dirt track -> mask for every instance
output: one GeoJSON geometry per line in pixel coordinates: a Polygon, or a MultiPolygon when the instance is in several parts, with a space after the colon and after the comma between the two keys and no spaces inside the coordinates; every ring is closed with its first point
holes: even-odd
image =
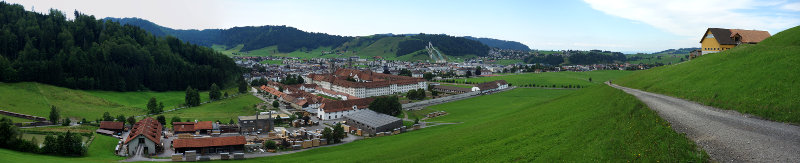
{"type": "Polygon", "coordinates": [[[607,83],[611,86],[624,91],[638,98],[649,107],[657,112],[664,119],[670,122],[675,130],[680,133],[686,133],[688,138],[694,141],[706,151],[714,160],[722,162],[800,162],[800,127],[788,124],[759,119],[749,115],[741,114],[735,111],[718,109],[693,102],[668,96],[651,93],[607,83]]]}

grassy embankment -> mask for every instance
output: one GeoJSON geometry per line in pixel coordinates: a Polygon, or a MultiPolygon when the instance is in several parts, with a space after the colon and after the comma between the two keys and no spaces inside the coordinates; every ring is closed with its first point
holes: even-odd
{"type": "Polygon", "coordinates": [[[770,120],[800,124],[800,88],[800,57],[800,27],[794,27],[773,36],[756,45],[743,45],[723,52],[702,56],[691,61],[676,65],[665,66],[638,72],[614,81],[620,85],[681,98],[724,109],[729,109],[762,117],[770,120]]]}
{"type": "MultiPolygon", "coordinates": [[[[69,117],[78,120],[82,118],[92,121],[102,117],[103,112],[109,112],[113,117],[122,114],[126,116],[137,115],[142,115],[146,113],[146,104],[150,97],[154,97],[160,102],[164,102],[165,110],[171,109],[177,107],[184,102],[185,91],[179,91],[156,92],[152,91],[126,92],[76,90],[44,84],[32,82],[23,82],[19,83],[0,83],[0,94],[8,95],[0,99],[0,110],[4,110],[48,118],[51,105],[60,109],[62,118],[69,117]]],[[[208,92],[200,92],[201,100],[208,101],[208,92]]],[[[11,118],[15,122],[27,122],[20,118],[11,118]]],[[[225,90],[231,94],[236,92],[232,89],[225,90]]]]}

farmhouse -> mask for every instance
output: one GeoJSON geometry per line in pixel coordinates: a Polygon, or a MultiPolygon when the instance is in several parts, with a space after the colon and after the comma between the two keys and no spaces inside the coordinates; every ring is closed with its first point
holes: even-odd
{"type": "Polygon", "coordinates": [[[730,49],[741,44],[756,44],[767,38],[771,36],[768,31],[750,30],[735,29],[713,28],[708,28],[701,39],[701,47],[702,55],[719,52],[730,49]]]}
{"type": "Polygon", "coordinates": [[[327,120],[343,118],[345,115],[357,112],[363,110],[368,109],[369,104],[375,99],[373,98],[364,98],[362,99],[358,99],[339,101],[329,101],[321,105],[317,110],[317,116],[322,120],[327,120]]]}
{"type": "Polygon", "coordinates": [[[388,95],[396,93],[403,93],[411,90],[422,89],[427,89],[427,83],[424,79],[411,77],[377,73],[368,70],[338,69],[332,74],[311,74],[306,77],[305,81],[317,85],[317,89],[323,92],[326,90],[330,90],[359,98],[363,98],[377,96],[388,95]]]}
{"type": "Polygon", "coordinates": [[[99,129],[106,130],[113,132],[112,134],[121,133],[124,129],[124,122],[106,121],[102,121],[101,120],[99,129]]]}
{"type": "Polygon", "coordinates": [[[195,150],[199,153],[204,154],[214,153],[231,152],[244,151],[244,146],[247,142],[244,136],[232,136],[230,137],[218,137],[206,138],[184,139],[175,139],[172,144],[175,149],[175,152],[179,153],[183,153],[187,151],[195,150]]]}
{"type": "Polygon", "coordinates": [[[496,81],[487,82],[479,84],[475,87],[472,88],[472,91],[480,91],[483,93],[494,91],[495,91],[508,88],[508,83],[504,80],[494,80],[496,81]]]}
{"type": "Polygon", "coordinates": [[[163,149],[163,145],[161,141],[162,131],[162,125],[157,121],[150,117],[148,117],[134,124],[129,135],[125,140],[124,144],[128,145],[127,146],[129,156],[130,155],[135,155],[138,148],[143,148],[143,154],[153,155],[159,152],[163,149]]]}
{"type": "Polygon", "coordinates": [[[374,135],[378,132],[382,132],[391,131],[396,128],[400,128],[403,124],[401,119],[399,118],[384,114],[375,112],[371,110],[363,110],[351,114],[345,115],[345,120],[347,125],[358,128],[362,130],[362,134],[374,135]]]}

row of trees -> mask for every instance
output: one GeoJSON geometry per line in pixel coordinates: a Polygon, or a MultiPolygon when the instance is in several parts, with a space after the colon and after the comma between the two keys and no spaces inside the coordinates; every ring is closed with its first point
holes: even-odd
{"type": "Polygon", "coordinates": [[[382,97],[378,97],[369,105],[369,109],[374,111],[380,113],[386,114],[394,116],[399,115],[401,112],[402,107],[397,96],[380,96],[382,97]]]}
{"type": "Polygon", "coordinates": [[[87,149],[83,144],[81,135],[72,133],[68,131],[65,133],[54,136],[52,135],[47,135],[43,143],[44,146],[40,148],[36,139],[26,140],[21,138],[21,133],[16,126],[13,125],[11,120],[3,116],[0,120],[0,147],[25,152],[38,153],[55,155],[70,156],[82,156],[86,154],[87,149]]]}
{"type": "Polygon", "coordinates": [[[124,26],[114,22],[95,19],[96,17],[74,12],[74,19],[68,20],[63,12],[52,9],[47,15],[25,10],[23,6],[16,4],[12,5],[5,2],[0,2],[0,32],[0,82],[33,81],[77,89],[95,89],[120,91],[153,90],[159,91],[180,90],[188,86],[205,89],[213,83],[224,84],[232,84],[235,79],[241,75],[241,70],[237,67],[232,59],[208,48],[187,43],[173,37],[157,37],[135,26],[124,26]]]}
{"type": "Polygon", "coordinates": [[[295,75],[289,74],[284,79],[280,80],[280,83],[287,85],[302,84],[305,82],[303,78],[299,75],[295,75]]]}
{"type": "Polygon", "coordinates": [[[587,64],[599,64],[619,62],[623,62],[627,60],[626,56],[620,52],[616,52],[580,51],[572,51],[569,55],[559,54],[542,54],[530,55],[523,60],[527,63],[535,63],[551,65],[572,64],[578,64],[582,65],[587,64]]]}

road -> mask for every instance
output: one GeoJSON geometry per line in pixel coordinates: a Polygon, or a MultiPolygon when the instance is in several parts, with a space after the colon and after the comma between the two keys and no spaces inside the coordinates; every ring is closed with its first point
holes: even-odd
{"type": "Polygon", "coordinates": [[[659,114],[662,118],[670,122],[675,130],[680,133],[685,133],[688,138],[694,141],[706,151],[712,159],[722,162],[800,162],[800,127],[794,125],[759,119],[753,116],[739,113],[731,110],[723,110],[681,99],[620,86],[606,82],[609,85],[633,95],[659,114]]]}

